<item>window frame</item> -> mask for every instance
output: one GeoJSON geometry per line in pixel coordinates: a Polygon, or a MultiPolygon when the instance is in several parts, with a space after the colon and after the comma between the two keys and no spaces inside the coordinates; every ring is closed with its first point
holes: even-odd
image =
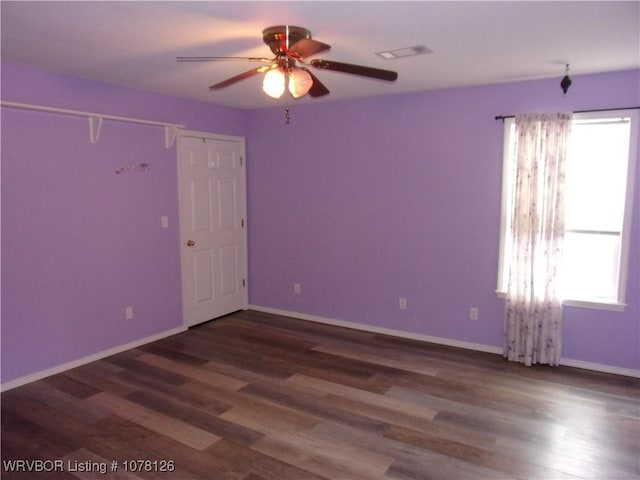
{"type": "MultiPolygon", "coordinates": [[[[638,143],[640,112],[636,109],[628,110],[613,110],[576,113],[572,116],[574,122],[604,119],[630,119],[629,154],[627,168],[625,201],[621,234],[617,284],[617,301],[564,299],[562,304],[566,306],[617,311],[624,311],[627,285],[633,213],[633,203],[638,150],[638,143]]],[[[508,200],[510,193],[510,178],[511,172],[509,168],[510,142],[511,129],[514,129],[515,122],[514,118],[504,118],[503,162],[499,258],[496,294],[502,298],[506,297],[505,259],[507,246],[506,238],[508,226],[508,200]]]]}

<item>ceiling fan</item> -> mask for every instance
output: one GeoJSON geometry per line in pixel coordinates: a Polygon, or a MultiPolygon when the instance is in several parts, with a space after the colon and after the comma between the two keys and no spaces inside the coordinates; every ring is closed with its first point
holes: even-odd
{"type": "Polygon", "coordinates": [[[245,60],[264,63],[264,65],[252,69],[210,86],[211,91],[217,90],[264,72],[263,89],[268,95],[279,99],[287,88],[294,98],[298,98],[308,94],[312,97],[319,97],[329,94],[328,88],[320,82],[308,67],[357,75],[387,81],[395,81],[398,76],[396,72],[387,70],[321,59],[305,60],[309,57],[330,49],[330,45],[311,39],[311,33],[308,29],[296,26],[283,25],[270,27],[263,30],[263,40],[275,56],[274,58],[251,57],[177,57],[178,62],[192,62],[230,60],[245,60]]]}

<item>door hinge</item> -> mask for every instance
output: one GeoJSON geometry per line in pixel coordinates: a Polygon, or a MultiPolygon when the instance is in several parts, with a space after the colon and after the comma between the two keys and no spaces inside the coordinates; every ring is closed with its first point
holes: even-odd
{"type": "Polygon", "coordinates": [[[240,166],[243,166],[243,158],[244,157],[240,156],[240,166]]]}
{"type": "Polygon", "coordinates": [[[243,287],[247,288],[246,287],[246,279],[243,278],[242,283],[243,287]]]}
{"type": "Polygon", "coordinates": [[[243,217],[241,220],[241,227],[244,228],[245,226],[245,222],[243,217]]]}

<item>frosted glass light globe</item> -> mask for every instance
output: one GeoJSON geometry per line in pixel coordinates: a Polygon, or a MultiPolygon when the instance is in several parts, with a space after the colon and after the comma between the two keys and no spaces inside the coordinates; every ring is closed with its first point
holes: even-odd
{"type": "Polygon", "coordinates": [[[274,98],[280,98],[284,92],[285,88],[285,77],[284,73],[280,68],[276,68],[268,71],[265,75],[263,81],[263,91],[268,95],[274,98]]]}
{"type": "Polygon", "coordinates": [[[307,94],[313,83],[313,81],[310,74],[306,71],[298,68],[294,68],[290,73],[289,84],[289,90],[291,94],[294,98],[298,98],[303,96],[307,94]]]}

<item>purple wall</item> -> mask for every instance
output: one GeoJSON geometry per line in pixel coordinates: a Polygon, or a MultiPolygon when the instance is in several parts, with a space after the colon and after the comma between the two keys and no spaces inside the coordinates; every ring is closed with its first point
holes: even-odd
{"type": "MultiPolygon", "coordinates": [[[[573,77],[574,82],[566,98],[559,87],[559,79],[446,90],[342,102],[291,106],[291,125],[284,125],[282,109],[265,109],[249,115],[248,172],[250,247],[250,304],[491,346],[502,347],[503,301],[495,296],[500,222],[503,125],[493,117],[498,114],[640,106],[640,76],[638,71],[573,77]],[[479,307],[479,321],[468,320],[470,306],[479,307]],[[398,311],[398,297],[408,298],[408,310],[398,311]],[[302,295],[293,295],[293,282],[302,283],[302,295]]],[[[623,313],[566,307],[564,317],[564,358],[632,369],[639,369],[640,268],[639,249],[640,181],[636,178],[634,221],[626,309],[623,313]]]]}
{"type": "MultiPolygon", "coordinates": [[[[186,124],[191,130],[247,136],[248,176],[250,300],[252,304],[481,344],[501,346],[503,302],[495,296],[499,227],[503,123],[493,120],[494,115],[563,109],[571,110],[640,104],[639,72],[575,77],[569,95],[564,99],[556,80],[439,91],[355,101],[292,106],[292,124],[283,125],[283,109],[240,111],[12,65],[2,65],[2,99],[186,124]],[[480,320],[468,321],[469,306],[480,307],[480,320]],[[401,313],[396,305],[400,296],[408,297],[408,309],[401,313]],[[294,296],[292,282],[302,283],[302,295],[294,296]]],[[[89,144],[87,119],[2,108],[2,383],[181,326],[179,244],[175,147],[166,151],[162,129],[105,121],[98,144],[89,144]],[[145,162],[150,164],[148,172],[116,176],[117,166],[145,162]],[[125,305],[135,306],[135,320],[124,320],[125,305]],[[159,217],[168,215],[171,228],[161,229],[159,217]]],[[[639,368],[640,183],[637,179],[627,310],[623,313],[570,308],[565,309],[564,357],[626,368],[639,368]]]]}
{"type": "MultiPolygon", "coordinates": [[[[104,120],[98,144],[89,143],[87,119],[2,107],[2,383],[181,326],[182,322],[177,189],[176,148],[164,149],[164,129],[104,120]],[[145,162],[151,166],[147,172],[115,175],[117,167],[145,162]],[[134,305],[134,320],[125,320],[126,305],[134,305]],[[161,217],[167,215],[170,228],[161,229],[161,217]]],[[[236,135],[246,135],[246,113],[233,110],[46,72],[15,65],[2,65],[2,100],[13,101],[185,124],[189,129],[236,135]]]]}

